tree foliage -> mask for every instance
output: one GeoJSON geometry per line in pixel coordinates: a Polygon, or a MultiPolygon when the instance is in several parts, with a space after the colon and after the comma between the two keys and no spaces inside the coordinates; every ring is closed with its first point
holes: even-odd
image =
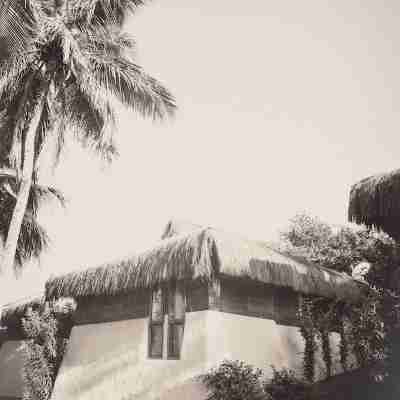
{"type": "Polygon", "coordinates": [[[71,316],[75,309],[76,305],[72,299],[61,299],[56,301],[46,302],[42,307],[34,311],[29,309],[23,321],[23,329],[27,339],[23,344],[22,348],[25,356],[25,363],[23,369],[23,400],[47,400],[50,398],[58,371],[65,352],[71,327],[72,327],[71,316]]]}
{"type": "Polygon", "coordinates": [[[355,355],[358,366],[376,365],[375,379],[393,383],[399,375],[400,348],[399,344],[400,300],[400,286],[399,273],[400,267],[400,245],[385,233],[362,227],[352,225],[340,226],[331,226],[314,217],[302,214],[293,218],[288,228],[281,234],[286,251],[321,266],[351,275],[355,278],[363,281],[366,285],[365,293],[359,303],[350,305],[339,302],[328,302],[324,299],[312,298],[308,318],[304,318],[303,335],[307,340],[307,335],[317,335],[317,331],[338,330],[342,338],[341,349],[341,361],[345,370],[348,366],[349,352],[355,355]]]}
{"type": "Polygon", "coordinates": [[[114,138],[116,123],[114,103],[118,102],[144,117],[160,119],[172,114],[175,109],[175,101],[171,93],[157,80],[146,73],[134,60],[135,41],[124,32],[123,24],[128,15],[145,3],[141,0],[4,0],[0,6],[0,168],[13,168],[16,172],[16,202],[8,228],[3,259],[4,269],[11,269],[15,259],[15,254],[32,182],[37,182],[40,158],[49,143],[53,144],[54,163],[58,162],[67,137],[72,137],[82,145],[110,161],[117,153],[114,138]]]}
{"type": "Polygon", "coordinates": [[[205,384],[209,391],[208,400],[241,400],[245,399],[250,400],[261,400],[263,397],[262,388],[260,379],[263,372],[241,361],[230,361],[226,360],[221,363],[219,367],[211,370],[202,376],[201,377],[202,382],[205,384]]]}
{"type": "Polygon", "coordinates": [[[283,243],[289,252],[302,256],[308,260],[322,266],[352,275],[356,267],[363,263],[367,263],[370,270],[365,277],[374,286],[388,288],[394,283],[389,281],[389,276],[396,275],[400,261],[400,245],[385,233],[354,225],[332,226],[315,217],[301,214],[294,217],[287,228],[282,234],[283,243]]]}
{"type": "MultiPolygon", "coordinates": [[[[112,157],[115,153],[113,138],[115,118],[112,100],[117,100],[128,107],[146,117],[161,118],[174,111],[175,103],[172,95],[163,85],[144,71],[132,58],[135,42],[123,30],[121,23],[128,13],[144,2],[129,0],[120,1],[96,0],[92,1],[76,0],[71,1],[25,0],[7,0],[8,8],[3,4],[3,15],[9,11],[11,20],[17,18],[15,10],[24,9],[30,15],[29,40],[24,42],[24,52],[13,52],[0,60],[0,133],[3,139],[3,149],[17,168],[21,168],[21,149],[32,115],[39,111],[38,102],[43,102],[38,130],[36,134],[36,158],[40,153],[45,143],[52,135],[60,148],[55,152],[57,156],[67,133],[71,133],[82,145],[92,148],[106,157],[112,157]]],[[[17,25],[23,30],[22,20],[17,25]]]]}
{"type": "Polygon", "coordinates": [[[263,385],[264,391],[267,396],[267,399],[272,400],[304,400],[310,397],[310,386],[303,380],[297,377],[293,370],[281,369],[279,370],[272,366],[272,378],[265,381],[263,385]]]}
{"type": "Polygon", "coordinates": [[[209,391],[208,400],[306,400],[309,396],[309,385],[297,376],[292,370],[282,369],[277,369],[272,366],[272,377],[268,379],[264,378],[262,370],[254,367],[241,361],[235,361],[225,360],[216,368],[212,369],[208,372],[200,377],[202,382],[204,383],[209,391]]]}
{"type": "MultiPolygon", "coordinates": [[[[49,246],[49,238],[45,228],[38,222],[38,214],[41,207],[50,202],[56,202],[63,206],[65,205],[65,199],[62,193],[54,187],[44,186],[34,183],[31,188],[30,194],[26,211],[23,219],[15,256],[15,266],[16,270],[21,269],[24,263],[34,258],[39,258],[40,254],[49,246]]],[[[0,244],[5,241],[16,201],[16,183],[15,179],[0,179],[0,244]]]]}

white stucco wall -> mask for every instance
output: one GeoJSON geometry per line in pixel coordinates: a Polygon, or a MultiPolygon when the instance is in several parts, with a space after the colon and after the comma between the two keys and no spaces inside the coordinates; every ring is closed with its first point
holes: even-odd
{"type": "Polygon", "coordinates": [[[174,387],[180,386],[181,398],[195,400],[204,398],[204,392],[194,384],[188,384],[189,380],[205,367],[206,359],[206,321],[207,311],[187,314],[181,360],[152,360],[147,358],[148,322],[147,318],[108,323],[78,326],[73,328],[68,348],[58,375],[51,400],[89,400],[110,399],[117,400],[158,399],[160,394],[169,392],[170,398],[179,399],[174,392],[174,387]]]}
{"type": "Polygon", "coordinates": [[[224,359],[242,360],[254,366],[268,371],[271,364],[278,368],[283,367],[288,367],[293,369],[297,369],[301,367],[301,353],[303,345],[303,341],[299,333],[297,328],[277,325],[275,321],[232,314],[219,312],[211,312],[208,316],[208,359],[210,363],[217,365],[224,359]]]}
{"type": "MultiPolygon", "coordinates": [[[[224,359],[242,360],[252,365],[262,369],[267,377],[272,373],[271,365],[277,368],[290,368],[300,375],[302,374],[302,360],[304,344],[299,328],[280,325],[272,320],[263,319],[218,312],[209,312],[207,319],[208,335],[207,333],[208,363],[217,365],[224,359]]],[[[333,369],[335,373],[341,372],[339,357],[339,334],[330,334],[333,363],[333,369]]],[[[321,349],[319,347],[315,358],[317,368],[316,379],[324,378],[324,366],[321,349]]]]}
{"type": "Polygon", "coordinates": [[[22,374],[23,358],[22,353],[18,350],[21,345],[21,341],[10,341],[3,343],[0,347],[0,397],[22,397],[22,374]]]}
{"type": "Polygon", "coordinates": [[[205,389],[193,378],[226,359],[238,359],[263,369],[269,374],[271,364],[278,368],[285,367],[301,372],[303,341],[297,328],[278,325],[274,321],[213,311],[187,313],[181,360],[147,360],[147,344],[148,336],[147,319],[139,319],[108,323],[78,326],[73,328],[70,343],[57,379],[53,394],[52,400],[96,400],[103,399],[124,400],[205,400],[205,389]]]}

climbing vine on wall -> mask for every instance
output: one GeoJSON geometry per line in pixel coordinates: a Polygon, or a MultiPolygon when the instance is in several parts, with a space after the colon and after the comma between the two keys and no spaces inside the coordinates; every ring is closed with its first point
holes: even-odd
{"type": "Polygon", "coordinates": [[[325,365],[326,377],[332,376],[332,352],[330,342],[330,333],[335,330],[337,323],[336,309],[333,303],[325,298],[311,297],[304,296],[300,302],[299,315],[301,326],[300,330],[305,342],[303,358],[303,371],[305,379],[309,382],[313,381],[315,377],[315,358],[319,342],[321,348],[323,361],[325,365]]]}
{"type": "MultiPolygon", "coordinates": [[[[344,304],[334,300],[323,312],[316,306],[308,306],[312,311],[311,317],[307,316],[303,321],[302,332],[306,342],[306,353],[312,349],[310,335],[317,333],[328,375],[331,365],[328,356],[328,342],[326,333],[321,333],[328,328],[340,334],[340,360],[344,370],[359,366],[373,367],[372,376],[379,381],[383,379],[395,383],[400,381],[400,307],[400,242],[394,240],[384,233],[363,227],[348,226],[330,226],[317,218],[302,214],[293,218],[287,229],[282,235],[282,246],[286,252],[302,258],[309,262],[347,274],[364,281],[365,291],[358,304],[344,304]],[[310,325],[310,318],[314,321],[310,325]],[[324,328],[320,330],[321,323],[324,328]]],[[[305,359],[311,359],[311,354],[304,354],[305,359]]],[[[398,385],[398,393],[400,396],[400,385],[398,385]]],[[[311,300],[318,303],[317,298],[311,300]]]]}
{"type": "Polygon", "coordinates": [[[384,338],[385,337],[383,316],[379,309],[380,307],[382,292],[371,288],[364,297],[362,302],[352,307],[348,307],[347,314],[349,315],[350,327],[348,337],[351,343],[353,353],[359,366],[362,367],[369,365],[372,363],[385,361],[386,353],[384,338]]]}
{"type": "Polygon", "coordinates": [[[299,314],[299,318],[301,322],[301,326],[300,330],[303,338],[305,342],[303,357],[303,372],[305,380],[310,383],[314,382],[315,370],[315,352],[317,348],[316,337],[316,331],[313,314],[313,303],[310,298],[304,297],[300,303],[299,314]]]}
{"type": "Polygon", "coordinates": [[[340,336],[340,360],[343,370],[347,371],[351,367],[365,367],[380,362],[385,362],[387,357],[385,345],[385,326],[378,308],[381,303],[379,291],[370,290],[359,304],[346,304],[316,297],[303,299],[299,313],[301,325],[301,333],[305,342],[305,348],[303,358],[304,376],[309,382],[313,378],[315,371],[314,361],[319,342],[320,344],[327,377],[332,375],[332,351],[329,338],[330,332],[338,332],[340,336]],[[350,366],[349,361],[351,355],[356,363],[350,366]]]}
{"type": "Polygon", "coordinates": [[[319,334],[320,336],[322,347],[322,354],[323,358],[326,368],[326,374],[329,378],[332,374],[332,358],[330,344],[329,336],[329,332],[326,330],[320,330],[319,334]]]}
{"type": "Polygon", "coordinates": [[[347,336],[345,331],[346,329],[345,325],[347,321],[343,320],[339,322],[338,327],[340,338],[339,350],[340,352],[340,362],[344,371],[347,371],[349,366],[348,367],[349,351],[349,346],[347,336]]]}
{"type": "Polygon", "coordinates": [[[22,322],[24,332],[28,340],[24,341],[23,347],[23,351],[25,355],[25,362],[23,368],[23,400],[49,400],[54,384],[66,347],[72,325],[72,321],[71,317],[76,307],[75,302],[71,299],[59,299],[61,300],[45,302],[39,309],[33,310],[28,310],[25,317],[22,322]]]}

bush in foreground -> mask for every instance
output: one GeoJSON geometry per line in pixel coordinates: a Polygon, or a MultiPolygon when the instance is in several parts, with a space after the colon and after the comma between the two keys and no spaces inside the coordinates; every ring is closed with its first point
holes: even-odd
{"type": "Polygon", "coordinates": [[[201,376],[201,381],[205,384],[209,391],[209,395],[206,400],[260,400],[264,398],[261,382],[262,371],[240,361],[228,361],[226,360],[218,367],[201,376]]]}
{"type": "Polygon", "coordinates": [[[302,380],[296,377],[293,371],[285,369],[278,370],[272,366],[273,373],[271,378],[267,380],[262,379],[262,371],[259,369],[240,361],[232,361],[224,360],[220,366],[211,370],[207,373],[201,376],[201,380],[206,386],[209,391],[208,400],[304,400],[308,398],[309,386],[302,380]]]}
{"type": "Polygon", "coordinates": [[[54,384],[66,347],[69,335],[72,325],[71,317],[76,307],[75,301],[66,298],[55,301],[45,302],[41,308],[37,310],[29,310],[23,320],[23,328],[27,339],[23,344],[22,348],[25,355],[25,363],[23,369],[23,400],[49,400],[54,384]]]}
{"type": "Polygon", "coordinates": [[[265,381],[263,387],[264,391],[269,398],[273,400],[303,400],[309,398],[309,390],[310,386],[301,379],[297,378],[293,370],[284,369],[278,370],[272,367],[273,373],[273,377],[269,380],[265,381]]]}

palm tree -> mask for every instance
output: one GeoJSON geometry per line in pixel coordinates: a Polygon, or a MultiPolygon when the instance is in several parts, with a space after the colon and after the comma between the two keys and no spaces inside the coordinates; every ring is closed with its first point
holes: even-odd
{"type": "MultiPolygon", "coordinates": [[[[25,262],[33,258],[38,258],[44,249],[48,247],[49,243],[49,238],[45,230],[39,223],[37,218],[39,210],[44,203],[54,200],[58,201],[61,205],[65,206],[65,199],[61,192],[54,188],[44,186],[34,183],[31,188],[26,211],[22,221],[21,228],[17,244],[14,265],[16,270],[20,270],[25,262]]],[[[11,173],[10,175],[0,177],[0,242],[3,242],[7,235],[8,229],[15,205],[16,201],[16,194],[15,190],[17,186],[15,175],[11,173]]]]}
{"type": "Polygon", "coordinates": [[[0,72],[0,136],[8,145],[6,151],[9,165],[16,170],[17,188],[17,197],[6,240],[2,269],[12,269],[19,234],[27,206],[33,179],[44,144],[51,138],[57,142],[54,161],[58,161],[66,134],[70,134],[84,146],[91,148],[110,161],[116,153],[113,137],[115,126],[115,118],[112,100],[116,99],[145,118],[161,119],[173,113],[175,106],[174,97],[159,82],[145,73],[132,59],[134,41],[123,32],[122,26],[127,13],[144,3],[140,0],[5,0],[7,7],[3,8],[3,19],[7,19],[8,27],[17,26],[25,20],[28,30],[21,29],[13,35],[0,34],[10,51],[3,53],[0,72]],[[13,51],[23,48],[23,53],[13,51]]]}

